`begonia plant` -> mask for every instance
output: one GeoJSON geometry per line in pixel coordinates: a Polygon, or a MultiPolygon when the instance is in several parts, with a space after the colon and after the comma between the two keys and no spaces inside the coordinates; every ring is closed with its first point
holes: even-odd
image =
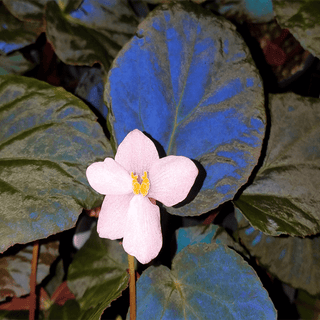
{"type": "Polygon", "coordinates": [[[0,246],[0,319],[78,319],[82,320],[119,319],[208,319],[257,320],[319,318],[318,301],[320,287],[318,243],[320,228],[319,122],[320,118],[317,55],[320,50],[318,35],[319,13],[317,0],[164,1],[160,0],[2,0],[0,4],[0,246]],[[272,72],[293,83],[287,87],[272,72]],[[307,75],[300,76],[310,67],[307,75]]]}

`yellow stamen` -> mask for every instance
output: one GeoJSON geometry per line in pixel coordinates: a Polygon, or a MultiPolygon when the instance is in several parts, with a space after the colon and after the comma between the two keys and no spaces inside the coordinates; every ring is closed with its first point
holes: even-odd
{"type": "Polygon", "coordinates": [[[144,173],[142,177],[142,182],[140,185],[138,181],[137,182],[138,175],[134,175],[132,171],[131,173],[132,181],[132,186],[134,194],[138,195],[140,193],[144,196],[146,196],[148,193],[150,186],[149,180],[147,177],[147,173],[145,170],[144,173]]]}

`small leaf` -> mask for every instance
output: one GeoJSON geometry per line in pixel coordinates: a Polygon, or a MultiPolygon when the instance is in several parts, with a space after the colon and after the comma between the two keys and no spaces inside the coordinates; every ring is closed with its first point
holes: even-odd
{"type": "Polygon", "coordinates": [[[272,0],[236,0],[238,1],[230,0],[217,0],[213,2],[209,2],[206,7],[218,12],[229,19],[234,20],[238,23],[246,22],[255,23],[263,23],[268,22],[274,19],[274,16],[272,4],[272,0]]]}
{"type": "Polygon", "coordinates": [[[128,285],[129,276],[126,271],[127,267],[127,256],[122,247],[118,242],[100,238],[95,230],[93,230],[90,238],[78,252],[75,256],[69,268],[68,275],[68,285],[70,289],[75,295],[80,304],[81,310],[81,319],[100,319],[101,315],[106,308],[110,306],[111,302],[120,296],[122,292],[128,285]]]}
{"type": "MultiPolygon", "coordinates": [[[[31,272],[31,265],[33,249],[33,245],[29,245],[24,248],[14,255],[0,257],[0,281],[1,285],[0,292],[0,300],[3,300],[7,297],[20,297],[30,293],[30,286],[29,284],[31,272]]],[[[37,266],[37,284],[41,283],[44,278],[49,275],[50,267],[59,255],[58,249],[60,244],[57,240],[52,242],[44,243],[40,243],[40,247],[39,258],[37,266]]]]}
{"type": "Polygon", "coordinates": [[[0,55],[0,75],[15,74],[22,74],[31,69],[35,66],[35,65],[26,59],[24,57],[21,53],[17,51],[12,54],[8,55],[0,55]]]}
{"type": "Polygon", "coordinates": [[[254,180],[253,184],[246,188],[235,204],[254,227],[269,235],[278,235],[282,233],[304,236],[320,232],[320,149],[319,145],[320,135],[320,102],[318,98],[306,98],[290,93],[285,94],[271,95],[269,101],[271,116],[271,130],[265,159],[254,180]]]}
{"type": "Polygon", "coordinates": [[[0,77],[0,193],[1,213],[0,220],[1,242],[0,249],[3,251],[13,244],[30,242],[73,227],[82,208],[92,208],[101,204],[103,197],[95,192],[88,184],[85,174],[88,165],[112,155],[111,147],[94,115],[83,102],[61,88],[55,88],[43,82],[29,78],[9,75],[0,77]]]}
{"type": "Polygon", "coordinates": [[[315,295],[320,293],[320,254],[319,252],[320,240],[319,236],[313,238],[287,237],[277,237],[264,235],[261,231],[254,229],[243,216],[238,208],[236,210],[236,217],[238,221],[238,230],[239,236],[251,255],[257,258],[260,264],[269,272],[285,283],[295,288],[300,288],[305,290],[311,294],[315,295]]]}
{"type": "Polygon", "coordinates": [[[75,91],[75,95],[79,97],[89,103],[106,119],[108,113],[108,109],[103,100],[103,91],[104,87],[103,78],[103,73],[101,69],[95,68],[91,68],[83,74],[75,91]]]}
{"type": "Polygon", "coordinates": [[[48,3],[46,10],[47,32],[48,39],[52,44],[58,57],[66,64],[87,65],[91,66],[98,61],[103,65],[105,71],[107,71],[113,59],[121,48],[130,38],[135,32],[138,21],[130,7],[124,0],[107,1],[84,0],[79,8],[69,14],[65,14],[54,1],[48,3]]]}
{"type": "Polygon", "coordinates": [[[320,59],[320,25],[319,21],[320,17],[320,4],[318,0],[273,0],[273,4],[277,19],[282,28],[288,28],[305,49],[309,51],[320,59]]]}
{"type": "Polygon", "coordinates": [[[137,35],[121,50],[108,74],[108,80],[105,88],[107,104],[109,109],[108,126],[116,140],[111,142],[115,148],[130,131],[136,128],[147,133],[161,144],[167,155],[181,155],[198,161],[207,173],[201,172],[199,183],[196,187],[202,188],[192,202],[180,208],[166,208],[171,214],[196,216],[211,210],[233,198],[238,189],[246,182],[259,157],[265,128],[265,116],[263,91],[260,78],[244,42],[235,31],[235,27],[224,19],[215,16],[195,4],[182,2],[162,6],[156,9],[139,25],[137,35]]]}
{"type": "Polygon", "coordinates": [[[184,247],[198,243],[211,243],[211,241],[216,232],[219,227],[216,225],[211,224],[209,225],[199,225],[191,227],[181,228],[179,228],[176,232],[177,249],[176,254],[180,252],[184,247]]]}
{"type": "Polygon", "coordinates": [[[273,305],[255,272],[241,257],[232,250],[222,245],[201,243],[186,247],[174,258],[171,271],[165,266],[154,267],[152,266],[145,270],[137,282],[137,319],[168,319],[172,320],[191,319],[242,319],[261,319],[269,320],[276,319],[276,311],[273,305]]]}

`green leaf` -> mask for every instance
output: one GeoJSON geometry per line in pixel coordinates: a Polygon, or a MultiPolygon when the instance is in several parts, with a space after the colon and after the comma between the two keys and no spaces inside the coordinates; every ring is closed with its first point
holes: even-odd
{"type": "Polygon", "coordinates": [[[273,0],[273,4],[277,19],[282,28],[288,28],[305,49],[309,51],[320,59],[320,2],[317,0],[273,0]]]}
{"type": "Polygon", "coordinates": [[[29,78],[10,75],[11,76],[0,76],[0,195],[1,210],[0,221],[1,242],[0,249],[3,251],[15,243],[26,243],[41,238],[72,228],[75,224],[79,214],[83,208],[89,209],[101,204],[103,197],[95,192],[88,184],[85,174],[88,165],[112,155],[112,151],[109,143],[91,110],[79,99],[62,89],[53,87],[43,82],[29,78]]]}
{"type": "Polygon", "coordinates": [[[241,257],[232,250],[222,245],[200,243],[185,248],[174,258],[171,270],[164,266],[154,267],[152,266],[145,270],[137,282],[137,319],[168,319],[172,320],[191,319],[244,319],[262,319],[269,320],[276,319],[276,312],[272,303],[255,272],[241,257]]]}
{"type": "Polygon", "coordinates": [[[62,306],[55,304],[53,304],[50,309],[50,311],[49,320],[55,320],[59,319],[60,320],[79,320],[80,318],[80,308],[79,303],[75,300],[69,300],[62,306]]]}
{"type": "Polygon", "coordinates": [[[244,245],[249,250],[250,254],[258,259],[260,265],[283,282],[295,288],[301,288],[313,295],[320,294],[320,254],[319,250],[320,244],[320,237],[309,238],[291,237],[281,237],[267,236],[260,231],[253,228],[243,216],[238,208],[236,210],[236,218],[238,221],[238,234],[244,245]]]}
{"type": "Polygon", "coordinates": [[[12,54],[8,55],[0,55],[0,75],[15,74],[22,74],[31,69],[35,66],[35,65],[26,59],[24,57],[20,52],[17,51],[12,54]]]}
{"type": "MultiPolygon", "coordinates": [[[[10,311],[4,310],[0,310],[0,320],[28,320],[29,318],[29,310],[17,310],[10,311]]],[[[39,311],[39,315],[38,320],[45,320],[44,316],[42,311],[39,311]]]]}
{"type": "Polygon", "coordinates": [[[105,90],[108,109],[108,127],[114,140],[110,142],[116,148],[131,130],[138,129],[147,133],[161,145],[162,154],[184,156],[198,161],[200,172],[188,199],[177,207],[166,208],[170,214],[196,216],[209,211],[232,199],[241,186],[246,183],[259,158],[265,130],[265,122],[264,97],[260,77],[244,42],[235,31],[235,27],[231,23],[192,3],[181,2],[158,7],[139,25],[137,35],[121,50],[109,72],[105,90]]]}
{"type": "MultiPolygon", "coordinates": [[[[30,284],[29,286],[31,271],[31,265],[33,250],[33,245],[28,245],[17,253],[9,256],[4,256],[0,258],[0,281],[1,285],[0,292],[0,299],[2,300],[9,296],[21,297],[30,293],[30,284]]],[[[37,284],[40,284],[45,277],[49,275],[50,267],[59,255],[59,241],[52,241],[47,243],[40,243],[39,257],[37,267],[37,284]]]]}
{"type": "Polygon", "coordinates": [[[120,296],[123,290],[127,288],[128,284],[129,276],[126,271],[127,267],[127,256],[122,247],[118,242],[100,238],[95,230],[93,230],[90,238],[78,252],[75,256],[69,268],[68,275],[68,285],[70,289],[75,295],[81,307],[81,319],[86,320],[100,319],[101,315],[106,308],[110,306],[111,302],[120,296]]]}
{"type": "Polygon", "coordinates": [[[1,20],[0,29],[0,53],[5,54],[22,48],[35,42],[38,37],[44,30],[41,24],[37,22],[31,21],[21,21],[17,18],[12,15],[2,3],[0,3],[0,22],[1,20]]]}
{"type": "Polygon", "coordinates": [[[319,319],[320,315],[320,310],[319,305],[320,307],[320,301],[318,297],[315,297],[311,296],[306,292],[302,290],[299,290],[297,296],[295,300],[295,304],[299,313],[300,317],[300,319],[319,319]]]}
{"type": "MultiPolygon", "coordinates": [[[[53,0],[4,0],[3,2],[10,12],[16,17],[20,20],[25,21],[43,21],[45,12],[46,5],[53,0]]],[[[77,9],[83,0],[54,0],[63,12],[69,13],[67,12],[77,9]]]]}
{"type": "Polygon", "coordinates": [[[58,3],[61,8],[62,8],[64,13],[69,13],[73,11],[78,9],[83,2],[85,0],[58,0],[58,3]]]}
{"type": "Polygon", "coordinates": [[[69,14],[64,14],[55,2],[49,2],[46,8],[47,33],[48,39],[52,44],[58,57],[65,63],[69,64],[86,65],[92,65],[97,62],[101,63],[107,72],[111,63],[118,52],[121,48],[130,38],[135,33],[138,21],[133,12],[126,2],[120,0],[109,2],[88,0],[83,2],[79,8],[69,14]]]}
{"type": "Polygon", "coordinates": [[[306,98],[290,93],[285,94],[270,95],[269,103],[271,115],[271,130],[265,159],[254,180],[253,184],[249,186],[235,203],[249,221],[251,225],[269,235],[277,235],[281,233],[304,236],[320,232],[320,149],[319,145],[320,137],[320,101],[316,98],[306,98]]]}

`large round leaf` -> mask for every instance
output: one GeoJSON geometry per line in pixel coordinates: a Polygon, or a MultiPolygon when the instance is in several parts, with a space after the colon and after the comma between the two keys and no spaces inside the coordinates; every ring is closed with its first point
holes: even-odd
{"type": "Polygon", "coordinates": [[[320,232],[320,149],[319,145],[320,137],[320,99],[300,97],[292,93],[270,95],[271,130],[265,159],[254,180],[253,184],[249,186],[235,203],[249,221],[251,225],[269,235],[277,235],[281,233],[303,236],[320,232]]]}
{"type": "Polygon", "coordinates": [[[123,290],[127,288],[128,284],[129,276],[127,272],[127,255],[124,251],[122,245],[118,242],[100,238],[95,230],[93,230],[90,238],[79,251],[75,256],[73,261],[70,266],[68,273],[68,285],[77,298],[81,308],[79,319],[99,320],[104,310],[117,298],[121,295],[123,290]]]}
{"type": "Polygon", "coordinates": [[[302,46],[320,59],[320,36],[319,38],[320,30],[320,8],[318,0],[273,0],[274,10],[278,21],[282,28],[288,28],[301,44],[302,46]]]}
{"type": "Polygon", "coordinates": [[[184,248],[174,259],[171,270],[164,266],[154,267],[149,267],[137,281],[137,319],[168,319],[172,320],[191,319],[227,319],[238,320],[261,319],[269,320],[276,319],[276,312],[267,294],[255,272],[241,257],[232,250],[222,245],[201,243],[184,248]]]}
{"type": "Polygon", "coordinates": [[[102,203],[102,196],[97,194],[89,185],[85,175],[86,167],[92,163],[112,155],[111,147],[94,115],[83,102],[61,88],[56,88],[34,79],[17,76],[0,76],[0,196],[1,210],[0,215],[1,251],[16,243],[26,243],[73,227],[82,208],[92,208],[102,203]]]}
{"type": "Polygon", "coordinates": [[[244,244],[249,251],[251,255],[256,257],[261,265],[282,281],[290,285],[295,288],[300,288],[305,290],[311,294],[315,295],[320,293],[320,254],[319,250],[320,244],[320,240],[319,236],[313,238],[287,237],[277,237],[264,235],[261,231],[254,229],[243,216],[238,208],[236,210],[236,217],[238,221],[238,234],[244,244]]]}
{"type": "Polygon", "coordinates": [[[197,160],[207,172],[201,190],[192,202],[180,209],[172,208],[168,209],[171,213],[181,215],[199,215],[212,209],[233,198],[238,189],[246,182],[259,157],[265,125],[264,101],[260,78],[244,42],[235,31],[235,27],[225,19],[217,17],[193,3],[177,3],[163,6],[153,11],[140,25],[136,36],[122,49],[109,72],[106,88],[106,98],[110,111],[108,117],[109,126],[115,140],[114,144],[115,148],[130,131],[136,128],[149,134],[161,144],[167,154],[181,155],[197,160]]]}

